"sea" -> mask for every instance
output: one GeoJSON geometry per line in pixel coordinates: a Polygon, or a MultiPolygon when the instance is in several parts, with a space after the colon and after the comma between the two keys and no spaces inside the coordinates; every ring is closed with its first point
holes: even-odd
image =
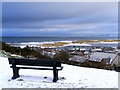
{"type": "MultiPolygon", "coordinates": [[[[39,44],[37,45],[42,44],[43,44],[46,43],[44,44],[48,43],[61,42],[59,41],[66,42],[78,41],[83,40],[115,40],[119,38],[115,37],[2,37],[2,41],[9,44],[25,44],[23,45],[27,44],[25,45],[30,44],[35,45],[39,44]]],[[[100,44],[93,44],[93,46],[106,46],[106,45],[111,47],[115,47],[118,46],[118,43],[106,44],[102,44],[98,43],[100,44]]]]}
{"type": "Polygon", "coordinates": [[[116,37],[2,37],[2,41],[6,43],[16,43],[29,42],[45,42],[58,41],[74,41],[87,40],[113,40],[118,38],[116,37]]]}

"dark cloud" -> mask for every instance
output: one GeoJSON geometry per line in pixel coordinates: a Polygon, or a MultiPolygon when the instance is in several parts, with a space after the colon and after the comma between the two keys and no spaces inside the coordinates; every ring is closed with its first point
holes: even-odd
{"type": "Polygon", "coordinates": [[[90,31],[92,32],[93,29],[98,30],[102,29],[103,30],[107,28],[108,30],[117,32],[116,31],[116,27],[117,21],[118,16],[117,11],[117,3],[109,2],[101,2],[103,3],[97,2],[73,2],[49,2],[25,2],[4,2],[2,7],[2,11],[3,21],[2,19],[4,34],[7,35],[8,35],[6,31],[10,31],[12,32],[8,34],[14,35],[11,33],[14,33],[16,30],[16,36],[18,30],[21,29],[21,33],[29,33],[30,36],[32,33],[30,35],[30,31],[34,32],[34,34],[36,34],[40,35],[46,31],[52,31],[48,33],[45,34],[48,35],[56,35],[62,31],[63,31],[63,34],[66,35],[65,33],[72,32],[72,29],[74,32],[74,30],[78,32],[82,32],[82,30],[86,30],[86,33],[90,31]],[[103,26],[100,25],[102,24],[103,26]],[[105,26],[104,24],[105,22],[105,26]]]}

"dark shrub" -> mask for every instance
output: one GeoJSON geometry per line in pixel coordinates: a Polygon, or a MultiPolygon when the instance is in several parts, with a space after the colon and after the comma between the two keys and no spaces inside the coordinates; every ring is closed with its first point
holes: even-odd
{"type": "Polygon", "coordinates": [[[34,57],[36,55],[36,51],[35,50],[31,50],[30,47],[26,46],[25,48],[21,49],[21,55],[27,57],[27,58],[32,57],[34,57]]]}
{"type": "Polygon", "coordinates": [[[69,58],[70,56],[68,51],[60,50],[62,51],[58,52],[54,55],[54,59],[60,60],[64,62],[68,62],[69,60],[69,58]]]}
{"type": "Polygon", "coordinates": [[[52,59],[50,57],[46,55],[42,55],[41,53],[37,52],[35,56],[37,59],[52,59]]]}
{"type": "Polygon", "coordinates": [[[20,51],[20,49],[18,48],[13,47],[3,42],[0,42],[1,47],[2,45],[1,49],[6,51],[7,52],[11,52],[12,54],[15,53],[19,53],[20,51]]]}

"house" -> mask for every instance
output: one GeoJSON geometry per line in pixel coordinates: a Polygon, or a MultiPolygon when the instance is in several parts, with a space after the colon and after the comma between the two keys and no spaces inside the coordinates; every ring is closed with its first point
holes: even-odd
{"type": "Polygon", "coordinates": [[[120,66],[120,53],[118,53],[116,57],[115,57],[111,63],[111,66],[120,66]]]}
{"type": "Polygon", "coordinates": [[[85,62],[87,60],[87,56],[85,56],[73,55],[73,57],[72,55],[70,59],[69,57],[69,61],[81,62],[85,62]]]}
{"type": "Polygon", "coordinates": [[[112,58],[104,58],[100,61],[106,63],[106,64],[110,64],[109,63],[111,59],[112,58]]]}
{"type": "Polygon", "coordinates": [[[111,63],[115,58],[117,54],[108,53],[100,52],[92,52],[89,56],[88,60],[87,60],[84,62],[83,62],[82,66],[85,66],[95,68],[106,69],[111,63]]]}
{"type": "Polygon", "coordinates": [[[63,46],[63,47],[68,49],[69,50],[74,51],[72,50],[76,51],[89,50],[92,48],[92,45],[83,43],[82,44],[76,43],[72,43],[68,44],[63,46]]]}
{"type": "Polygon", "coordinates": [[[90,55],[88,60],[91,61],[99,62],[103,62],[103,61],[107,64],[111,64],[111,63],[116,56],[117,54],[110,53],[98,52],[92,52],[90,55]]]}
{"type": "Polygon", "coordinates": [[[87,60],[81,64],[81,66],[86,67],[96,68],[105,69],[106,68],[106,64],[103,62],[91,61],[87,60]]]}
{"type": "Polygon", "coordinates": [[[108,53],[116,53],[116,47],[104,47],[103,50],[103,52],[108,53]]]}

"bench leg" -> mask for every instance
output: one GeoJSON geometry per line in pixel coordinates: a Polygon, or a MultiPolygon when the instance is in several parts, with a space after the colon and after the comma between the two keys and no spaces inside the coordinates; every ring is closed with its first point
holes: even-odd
{"type": "Polygon", "coordinates": [[[57,71],[55,67],[53,70],[53,82],[57,82],[58,78],[58,69],[57,71]]]}
{"type": "Polygon", "coordinates": [[[57,69],[56,71],[56,75],[57,77],[56,77],[58,81],[58,71],[57,69]]]}
{"type": "Polygon", "coordinates": [[[12,79],[16,79],[16,78],[20,77],[19,74],[19,69],[17,68],[13,68],[13,75],[12,79]]]}

